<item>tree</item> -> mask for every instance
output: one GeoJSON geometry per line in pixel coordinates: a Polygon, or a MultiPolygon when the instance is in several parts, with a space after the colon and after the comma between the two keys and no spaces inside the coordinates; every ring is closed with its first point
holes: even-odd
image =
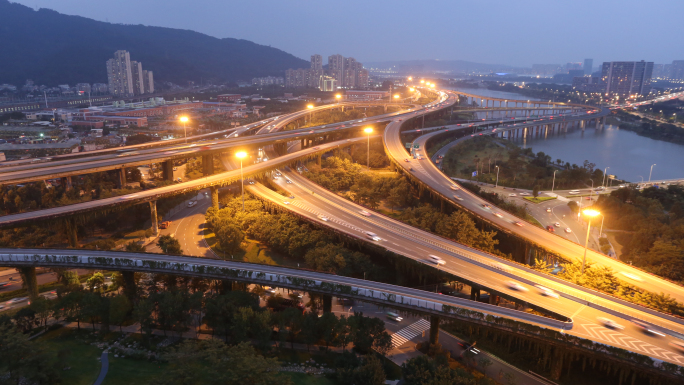
{"type": "Polygon", "coordinates": [[[373,349],[383,354],[391,349],[391,338],[385,329],[385,324],[381,319],[373,317],[364,317],[362,313],[356,313],[347,320],[349,325],[352,342],[356,351],[367,354],[373,349]]]}
{"type": "Polygon", "coordinates": [[[384,371],[382,362],[375,355],[369,354],[364,357],[362,365],[354,370],[352,376],[354,385],[381,385],[385,383],[386,375],[384,371]]]}
{"type": "Polygon", "coordinates": [[[183,253],[179,241],[170,235],[163,235],[159,237],[157,244],[162,250],[165,254],[176,255],[182,255],[183,253]]]}
{"type": "Polygon", "coordinates": [[[228,253],[233,254],[238,251],[244,238],[244,234],[236,224],[225,221],[218,226],[218,228],[214,228],[214,232],[221,248],[223,250],[228,253]]]}
{"type": "Polygon", "coordinates": [[[473,377],[466,372],[462,374],[455,370],[450,370],[448,366],[441,365],[437,365],[435,361],[424,355],[422,355],[411,359],[402,364],[402,373],[404,377],[406,385],[475,385],[476,383],[473,377]]]}
{"type": "Polygon", "coordinates": [[[114,324],[119,326],[121,331],[122,326],[129,312],[131,311],[132,307],[130,302],[126,296],[122,294],[120,294],[111,298],[109,303],[110,307],[109,313],[110,321],[114,324]]]}
{"type": "Polygon", "coordinates": [[[482,371],[485,376],[487,375],[487,368],[493,364],[493,363],[488,357],[484,356],[478,360],[478,364],[481,369],[482,367],[482,371]]]}
{"type": "Polygon", "coordinates": [[[137,242],[135,241],[129,241],[125,246],[125,250],[129,252],[145,252],[145,248],[137,242]]]}
{"type": "Polygon", "coordinates": [[[22,333],[10,324],[0,324],[0,372],[4,374],[2,379],[3,383],[24,384],[51,384],[60,383],[60,370],[57,370],[58,361],[55,353],[49,353],[45,350],[41,349],[39,345],[28,340],[28,336],[22,333]]]}
{"type": "Polygon", "coordinates": [[[533,193],[532,191],[533,197],[537,198],[539,194],[540,190],[541,187],[539,185],[535,185],[533,188],[533,193]]]}
{"type": "Polygon", "coordinates": [[[573,214],[577,214],[579,211],[579,205],[574,201],[569,201],[567,205],[573,214]]]}
{"type": "Polygon", "coordinates": [[[169,360],[169,366],[164,376],[157,383],[182,385],[200,382],[204,384],[214,385],[291,385],[290,378],[279,373],[280,366],[276,358],[266,358],[258,354],[254,348],[248,343],[241,343],[230,347],[218,339],[202,340],[203,341],[187,340],[165,357],[169,360]]]}
{"type": "Polygon", "coordinates": [[[72,291],[61,298],[57,307],[63,313],[61,314],[68,322],[77,322],[77,328],[80,332],[80,322],[82,318],[83,299],[84,293],[80,290],[76,291],[72,291]]]}
{"type": "Polygon", "coordinates": [[[96,291],[100,291],[100,290],[105,284],[105,279],[104,275],[100,272],[95,272],[86,282],[86,284],[91,292],[96,291]]]}
{"type": "Polygon", "coordinates": [[[40,296],[32,301],[30,307],[34,310],[39,326],[42,324],[44,328],[47,328],[47,321],[53,313],[53,309],[52,302],[41,296],[40,296]]]}

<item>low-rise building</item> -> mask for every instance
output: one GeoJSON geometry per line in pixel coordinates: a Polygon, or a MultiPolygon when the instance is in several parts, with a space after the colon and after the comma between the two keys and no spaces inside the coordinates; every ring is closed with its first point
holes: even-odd
{"type": "Polygon", "coordinates": [[[218,95],[217,98],[218,102],[229,102],[233,103],[239,101],[243,95],[239,94],[221,94],[223,95],[218,95]]]}

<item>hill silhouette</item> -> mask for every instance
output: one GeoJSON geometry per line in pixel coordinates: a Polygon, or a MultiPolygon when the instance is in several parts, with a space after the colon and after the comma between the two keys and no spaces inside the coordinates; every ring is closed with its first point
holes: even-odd
{"type": "Polygon", "coordinates": [[[49,9],[34,10],[23,5],[11,3],[7,0],[0,0],[0,40],[2,48],[0,55],[0,82],[22,86],[26,79],[33,79],[35,83],[53,86],[66,83],[73,85],[79,82],[107,82],[105,61],[117,50],[129,50],[132,60],[142,62],[144,69],[154,71],[155,82],[170,81],[179,84],[199,80],[226,81],[249,80],[253,77],[276,75],[282,76],[287,68],[309,67],[307,62],[281,50],[240,39],[226,38],[220,39],[189,30],[133,25],[113,24],[76,16],[65,15],[49,9]]]}

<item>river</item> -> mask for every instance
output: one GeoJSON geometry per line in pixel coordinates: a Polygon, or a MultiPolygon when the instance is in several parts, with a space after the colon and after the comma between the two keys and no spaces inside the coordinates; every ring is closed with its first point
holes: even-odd
{"type": "MultiPolygon", "coordinates": [[[[603,169],[610,167],[607,173],[616,175],[618,178],[633,182],[648,181],[651,164],[655,164],[651,178],[653,180],[684,178],[684,146],[640,136],[630,131],[620,129],[612,125],[606,125],[603,129],[597,130],[593,127],[587,127],[583,133],[581,129],[569,129],[566,133],[537,137],[519,138],[514,141],[524,148],[531,148],[535,153],[541,151],[551,156],[552,160],[560,159],[571,164],[582,165],[585,160],[595,163],[597,168],[603,169]]],[[[485,96],[522,100],[528,98],[519,94],[489,90],[482,88],[474,89],[458,88],[462,91],[485,96]]]]}

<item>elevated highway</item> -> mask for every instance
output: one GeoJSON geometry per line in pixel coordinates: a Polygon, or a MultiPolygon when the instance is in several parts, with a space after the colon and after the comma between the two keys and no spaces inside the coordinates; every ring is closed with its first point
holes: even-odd
{"type": "MultiPolygon", "coordinates": [[[[581,260],[584,252],[583,246],[548,232],[494,206],[466,190],[461,189],[456,193],[449,187],[457,184],[444,174],[431,161],[410,159],[408,163],[403,160],[409,156],[399,138],[401,122],[392,121],[383,134],[386,150],[395,165],[404,172],[427,186],[433,193],[481,218],[502,230],[519,236],[539,246],[556,253],[569,260],[581,260]],[[485,203],[492,208],[484,208],[485,203]],[[457,193],[461,199],[455,199],[457,193]],[[524,224],[520,227],[517,223],[524,224]]],[[[587,260],[613,269],[620,278],[631,284],[656,293],[667,293],[680,302],[684,302],[684,289],[680,286],[593,251],[588,251],[587,260]],[[636,281],[627,277],[637,277],[636,281]]],[[[501,127],[482,132],[481,135],[495,135],[503,131],[518,130],[533,126],[541,126],[552,124],[550,118],[533,122],[501,127]]],[[[598,113],[570,117],[575,121],[600,118],[601,114],[607,113],[605,109],[598,113]]],[[[437,131],[420,137],[415,142],[424,149],[428,139],[441,132],[437,131]]],[[[466,140],[472,137],[472,134],[460,140],[466,140]]]]}

